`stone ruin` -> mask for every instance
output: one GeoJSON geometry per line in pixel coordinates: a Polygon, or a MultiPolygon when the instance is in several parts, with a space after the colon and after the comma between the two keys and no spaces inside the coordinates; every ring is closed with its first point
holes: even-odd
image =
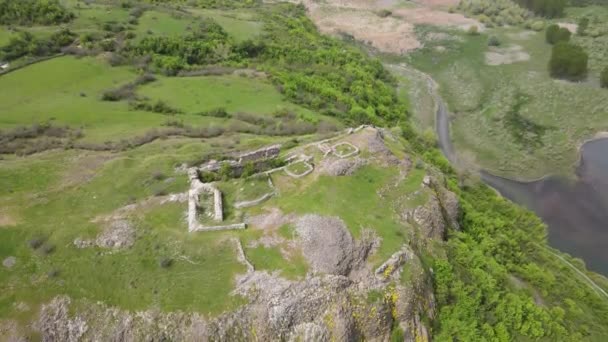
{"type": "Polygon", "coordinates": [[[204,205],[200,200],[200,196],[205,193],[213,196],[213,213],[211,216],[214,221],[219,222],[223,222],[223,211],[222,192],[210,183],[202,183],[198,178],[197,168],[192,168],[188,170],[188,176],[190,180],[191,187],[188,193],[188,226],[190,232],[203,231],[225,230],[234,229],[245,229],[245,223],[231,224],[227,225],[204,226],[199,221],[199,209],[203,208],[206,209],[204,205]]]}
{"type": "Polygon", "coordinates": [[[241,153],[241,154],[237,156],[238,164],[242,164],[248,162],[263,160],[273,159],[278,157],[282,145],[276,144],[253,151],[241,153]]]}
{"type": "MultiPolygon", "coordinates": [[[[220,190],[211,183],[203,183],[199,178],[198,172],[217,172],[223,165],[227,164],[233,169],[242,169],[245,163],[254,162],[272,159],[279,156],[281,145],[276,144],[256,150],[235,155],[234,159],[221,161],[212,160],[205,164],[197,168],[192,168],[188,169],[188,175],[190,183],[190,189],[188,193],[188,224],[190,232],[238,229],[242,229],[246,228],[245,223],[241,223],[221,225],[223,221],[223,209],[222,194],[220,190]],[[201,224],[200,219],[200,209],[207,210],[212,219],[219,224],[210,226],[201,224]],[[212,196],[213,200],[213,211],[209,210],[212,205],[201,202],[201,196],[212,196]]],[[[252,205],[252,203],[240,203],[240,207],[246,207],[252,205]]],[[[255,200],[254,203],[261,202],[267,198],[255,200]]]]}

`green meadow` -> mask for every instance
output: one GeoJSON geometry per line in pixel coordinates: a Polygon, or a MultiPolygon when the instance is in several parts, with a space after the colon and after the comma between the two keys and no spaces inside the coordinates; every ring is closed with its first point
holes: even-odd
{"type": "MultiPolygon", "coordinates": [[[[452,140],[464,163],[474,167],[480,166],[500,175],[521,178],[535,178],[551,173],[570,174],[573,166],[578,159],[577,147],[581,142],[608,127],[608,98],[604,89],[600,89],[594,80],[597,76],[595,71],[591,71],[587,82],[572,82],[554,79],[549,76],[547,65],[551,52],[551,46],[545,42],[544,32],[527,31],[517,28],[495,28],[476,36],[447,31],[449,40],[427,42],[424,48],[412,55],[410,63],[431,75],[440,85],[439,91],[453,115],[452,126],[452,140]],[[502,44],[493,50],[499,53],[497,62],[505,64],[487,65],[486,53],[492,51],[487,42],[489,36],[496,36],[502,44]],[[513,63],[500,61],[514,53],[508,49],[514,49],[523,54],[523,58],[513,63]],[[445,50],[437,51],[436,46],[442,46],[445,50]]],[[[429,27],[420,29],[422,37],[435,29],[429,27]]]]}

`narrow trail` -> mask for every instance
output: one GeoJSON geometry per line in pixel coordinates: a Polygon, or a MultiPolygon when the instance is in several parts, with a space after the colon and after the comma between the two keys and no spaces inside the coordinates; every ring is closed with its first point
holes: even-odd
{"type": "Polygon", "coordinates": [[[574,270],[580,277],[583,280],[597,293],[601,296],[603,295],[608,300],[608,293],[607,293],[589,277],[575,266],[560,255],[550,250],[549,248],[536,244],[539,248],[543,248],[551,254],[559,259],[565,264],[574,270]]]}
{"type": "Polygon", "coordinates": [[[453,147],[450,136],[450,115],[444,102],[438,92],[439,85],[434,80],[431,76],[414,68],[401,64],[394,66],[407,72],[414,73],[418,75],[425,80],[428,92],[432,98],[434,103],[435,120],[435,132],[437,136],[438,144],[445,157],[449,160],[451,164],[456,165],[457,161],[456,154],[453,147]]]}

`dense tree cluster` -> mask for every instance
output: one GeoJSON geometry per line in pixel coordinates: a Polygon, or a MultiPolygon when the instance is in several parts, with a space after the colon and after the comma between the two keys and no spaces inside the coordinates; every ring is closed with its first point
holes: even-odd
{"type": "Polygon", "coordinates": [[[328,115],[336,116],[350,123],[367,123],[396,122],[407,114],[406,106],[396,95],[393,79],[378,60],[370,60],[362,51],[346,46],[338,40],[320,35],[311,21],[307,17],[303,6],[278,5],[271,11],[260,13],[265,25],[265,34],[257,40],[237,43],[230,38],[219,25],[209,21],[196,33],[180,37],[149,37],[128,46],[127,51],[133,56],[151,55],[155,66],[170,74],[175,74],[181,70],[212,64],[240,65],[251,65],[269,72],[272,80],[289,100],[328,115]]]}
{"type": "Polygon", "coordinates": [[[225,31],[216,23],[212,21],[206,21],[197,32],[186,36],[174,37],[157,36],[145,38],[131,47],[132,52],[139,55],[154,55],[153,60],[158,67],[164,70],[169,74],[174,75],[179,71],[189,65],[200,65],[211,64],[234,59],[235,57],[231,47],[232,42],[225,31]]]}
{"type": "Polygon", "coordinates": [[[532,11],[536,14],[542,16],[552,18],[559,17],[563,16],[565,8],[567,4],[567,0],[515,0],[519,5],[528,9],[532,11]]]}
{"type": "Polygon", "coordinates": [[[458,6],[459,10],[477,18],[481,22],[488,27],[508,25],[519,25],[523,23],[531,17],[531,12],[517,5],[510,0],[461,0],[458,6]]]}
{"type": "Polygon", "coordinates": [[[563,78],[573,80],[578,80],[583,78],[587,75],[588,65],[588,54],[579,46],[565,42],[559,42],[553,46],[551,57],[549,63],[549,70],[552,77],[563,78]]]}
{"type": "Polygon", "coordinates": [[[47,38],[38,38],[28,32],[22,32],[11,38],[8,44],[0,48],[0,60],[4,60],[11,61],[26,56],[31,56],[40,57],[49,55],[60,52],[62,47],[69,45],[75,40],[76,36],[74,33],[69,30],[65,29],[52,34],[52,35],[47,38]]]}
{"type": "Polygon", "coordinates": [[[486,186],[477,186],[460,192],[463,209],[462,231],[454,233],[448,240],[448,254],[446,259],[436,261],[433,267],[435,287],[439,311],[434,339],[442,341],[499,341],[530,340],[573,341],[592,340],[608,333],[605,326],[595,324],[591,321],[604,322],[608,319],[608,304],[570,274],[539,245],[545,242],[545,228],[536,216],[498,197],[486,186]],[[593,310],[595,316],[585,316],[586,310],[593,310]],[[547,266],[556,262],[555,269],[547,266]]]}
{"type": "Polygon", "coordinates": [[[563,28],[556,24],[551,24],[553,25],[548,26],[546,30],[546,42],[550,44],[555,44],[559,42],[568,42],[571,37],[571,32],[567,28],[563,28]]]}
{"type": "Polygon", "coordinates": [[[335,115],[345,120],[357,123],[394,122],[405,117],[407,110],[405,105],[396,95],[393,78],[378,60],[370,59],[357,49],[351,48],[334,39],[320,35],[313,23],[306,17],[304,7],[284,6],[280,13],[273,13],[266,21],[268,36],[267,46],[263,56],[267,61],[268,69],[272,71],[274,81],[279,84],[281,90],[289,99],[330,115],[335,115]]]}
{"type": "Polygon", "coordinates": [[[600,84],[602,88],[608,88],[608,67],[605,67],[602,71],[600,75],[600,84]]]}
{"type": "Polygon", "coordinates": [[[34,24],[43,25],[47,25],[63,23],[67,22],[74,18],[74,14],[70,12],[60,4],[59,0],[0,0],[0,24],[6,25],[10,24],[21,25],[30,25],[34,24]]]}

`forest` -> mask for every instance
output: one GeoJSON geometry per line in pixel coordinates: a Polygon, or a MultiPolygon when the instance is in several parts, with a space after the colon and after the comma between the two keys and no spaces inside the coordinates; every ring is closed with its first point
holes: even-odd
{"type": "Polygon", "coordinates": [[[567,4],[567,0],[515,0],[515,2],[524,7],[532,11],[537,15],[546,17],[551,18],[561,17],[564,13],[564,9],[568,3],[567,4]]]}
{"type": "Polygon", "coordinates": [[[59,0],[46,0],[42,1],[36,0],[21,0],[17,1],[11,0],[0,0],[0,25],[33,25],[31,24],[45,25],[58,24],[68,22],[74,18],[74,14],[70,12],[60,4],[59,0]]]}

